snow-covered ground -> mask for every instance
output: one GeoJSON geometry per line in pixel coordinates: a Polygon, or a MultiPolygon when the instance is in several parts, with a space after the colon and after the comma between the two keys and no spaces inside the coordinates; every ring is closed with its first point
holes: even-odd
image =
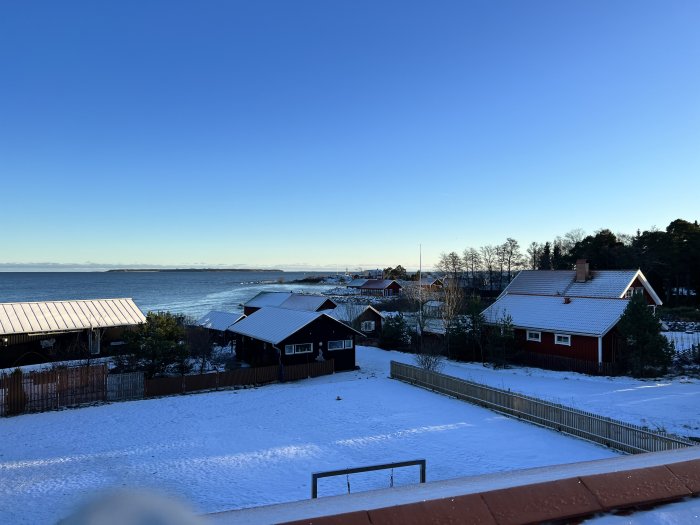
{"type": "MultiPolygon", "coordinates": [[[[610,457],[615,455],[612,451],[544,429],[507,418],[469,404],[388,379],[388,360],[412,357],[373,348],[358,347],[358,361],[363,370],[281,385],[138,401],[0,419],[0,523],[51,523],[70,512],[79,502],[101,490],[116,487],[151,487],[180,498],[201,513],[309,498],[311,472],[421,458],[427,459],[428,481],[486,473],[610,457]]],[[[349,477],[352,492],[390,486],[389,471],[349,477]]],[[[346,493],[348,480],[342,477],[321,480],[319,496],[346,493]]],[[[395,471],[395,485],[417,482],[418,474],[415,467],[395,471]]]]}
{"type": "MultiPolygon", "coordinates": [[[[526,394],[658,430],[663,430],[685,436],[700,436],[700,379],[680,377],[661,381],[639,380],[627,377],[600,377],[568,372],[549,371],[535,368],[492,369],[477,363],[465,363],[445,361],[442,372],[447,374],[496,387],[526,394]]],[[[378,355],[387,362],[393,360],[414,364],[413,355],[397,352],[386,352],[378,355]]]]}

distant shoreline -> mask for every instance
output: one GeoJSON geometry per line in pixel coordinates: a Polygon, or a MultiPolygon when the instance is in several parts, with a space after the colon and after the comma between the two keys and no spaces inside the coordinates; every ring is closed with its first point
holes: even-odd
{"type": "Polygon", "coordinates": [[[256,272],[254,273],[271,272],[284,273],[284,270],[276,269],[249,269],[245,268],[241,269],[235,268],[228,268],[224,269],[218,268],[191,268],[157,269],[110,269],[105,271],[108,273],[113,273],[118,272],[122,273],[131,272],[256,272]]]}

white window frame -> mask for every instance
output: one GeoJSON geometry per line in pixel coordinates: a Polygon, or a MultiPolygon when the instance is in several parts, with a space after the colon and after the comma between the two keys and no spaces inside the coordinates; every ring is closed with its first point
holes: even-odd
{"type": "Polygon", "coordinates": [[[328,341],[327,348],[330,351],[340,350],[344,349],[344,341],[342,340],[335,340],[331,341],[328,341]]]}
{"type": "Polygon", "coordinates": [[[297,344],[291,344],[285,345],[285,355],[292,355],[309,353],[313,353],[313,343],[301,343],[297,344]],[[298,347],[304,347],[307,346],[310,348],[307,350],[299,350],[298,347]]]}
{"type": "Polygon", "coordinates": [[[572,335],[568,334],[555,333],[554,336],[554,341],[555,345],[570,346],[571,346],[571,336],[572,335]],[[558,339],[559,337],[564,338],[566,338],[566,342],[561,341],[561,343],[558,339]]]}
{"type": "Polygon", "coordinates": [[[527,330],[526,339],[527,341],[534,342],[541,342],[541,332],[539,331],[527,330]],[[530,337],[533,336],[535,337],[530,337]]]}
{"type": "Polygon", "coordinates": [[[345,349],[351,349],[353,346],[353,340],[351,339],[348,339],[344,340],[344,345],[345,349]]]}
{"type": "Polygon", "coordinates": [[[361,324],[361,331],[366,332],[371,332],[375,330],[376,324],[375,326],[375,321],[371,320],[366,320],[368,321],[363,321],[361,324]]]}
{"type": "Polygon", "coordinates": [[[632,297],[634,292],[633,291],[633,287],[632,289],[631,287],[627,289],[625,294],[625,298],[630,298],[632,297]]]}

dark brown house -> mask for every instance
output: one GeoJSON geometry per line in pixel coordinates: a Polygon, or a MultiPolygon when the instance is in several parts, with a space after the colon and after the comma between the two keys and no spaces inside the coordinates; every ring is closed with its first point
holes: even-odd
{"type": "Polygon", "coordinates": [[[368,279],[358,287],[361,295],[370,296],[376,296],[385,297],[396,296],[401,293],[402,287],[397,281],[385,279],[368,279]]]}
{"type": "Polygon", "coordinates": [[[506,288],[495,302],[483,312],[487,323],[494,325],[507,317],[511,319],[519,346],[525,351],[598,363],[615,363],[618,344],[616,327],[631,297],[636,294],[642,294],[651,308],[655,308],[661,301],[640,270],[618,270],[590,271],[586,261],[577,261],[577,270],[544,271],[540,270],[521,271],[506,288]]]}
{"type": "Polygon", "coordinates": [[[276,364],[287,365],[301,364],[319,360],[333,359],[335,371],[350,370],[355,369],[355,339],[363,334],[322,312],[314,312],[271,307],[263,307],[229,328],[236,338],[236,358],[257,366],[276,364]]]}
{"type": "Polygon", "coordinates": [[[330,316],[341,321],[358,330],[368,337],[375,339],[381,335],[383,317],[381,313],[370,305],[351,304],[340,304],[335,309],[325,312],[330,316]]]}

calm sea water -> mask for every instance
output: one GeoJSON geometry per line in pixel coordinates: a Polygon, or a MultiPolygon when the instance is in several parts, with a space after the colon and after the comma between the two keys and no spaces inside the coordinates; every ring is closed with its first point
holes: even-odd
{"type": "Polygon", "coordinates": [[[293,291],[320,292],[334,287],[325,285],[313,285],[290,282],[314,274],[290,272],[65,272],[0,272],[0,302],[112,298],[129,297],[145,312],[164,310],[196,316],[200,316],[213,309],[235,312],[242,311],[242,304],[261,291],[293,291]]]}

